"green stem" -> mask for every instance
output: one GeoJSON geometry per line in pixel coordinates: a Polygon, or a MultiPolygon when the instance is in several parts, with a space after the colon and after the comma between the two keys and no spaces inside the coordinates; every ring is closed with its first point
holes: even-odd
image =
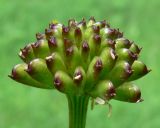
{"type": "Polygon", "coordinates": [[[85,128],[86,121],[87,111],[88,104],[89,98],[88,96],[81,96],[67,95],[68,100],[69,114],[69,128],[85,128]]]}

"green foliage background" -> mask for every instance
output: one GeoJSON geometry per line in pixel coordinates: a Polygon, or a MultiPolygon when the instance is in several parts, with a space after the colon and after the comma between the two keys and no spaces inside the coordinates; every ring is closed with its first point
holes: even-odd
{"type": "Polygon", "coordinates": [[[153,70],[149,75],[135,82],[141,87],[143,97],[145,101],[139,104],[132,104],[115,101],[111,101],[113,108],[113,110],[111,118],[107,118],[107,113],[108,111],[107,106],[96,106],[92,112],[89,108],[88,115],[87,128],[129,128],[160,128],[160,13],[160,0],[113,0],[115,1],[107,0],[51,0],[0,0],[0,128],[68,128],[68,115],[67,102],[65,96],[56,91],[43,90],[24,86],[11,80],[7,76],[15,64],[21,63],[21,61],[17,55],[20,49],[30,42],[35,41],[35,33],[44,31],[44,28],[48,27],[48,23],[53,19],[56,19],[66,24],[69,18],[74,18],[78,20],[82,19],[82,17],[88,18],[93,15],[98,20],[106,19],[110,22],[112,27],[118,28],[125,33],[125,36],[139,45],[143,47],[140,58],[144,62],[153,70]]]}

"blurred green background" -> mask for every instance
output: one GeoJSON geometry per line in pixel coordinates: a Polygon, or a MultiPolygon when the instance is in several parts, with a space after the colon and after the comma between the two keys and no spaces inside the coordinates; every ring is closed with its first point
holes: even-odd
{"type": "Polygon", "coordinates": [[[96,106],[92,112],[89,108],[88,115],[87,124],[86,128],[142,128],[160,128],[160,13],[160,0],[113,0],[115,1],[107,0],[61,0],[0,0],[0,128],[68,128],[68,116],[67,101],[64,95],[54,91],[43,90],[24,86],[11,80],[7,76],[10,72],[13,66],[21,61],[17,55],[20,49],[30,42],[35,41],[35,33],[44,31],[44,28],[48,27],[48,23],[53,19],[56,19],[61,22],[66,24],[66,22],[69,18],[73,18],[80,20],[84,17],[88,19],[91,16],[95,16],[96,20],[101,20],[105,19],[110,22],[112,27],[118,28],[125,33],[124,36],[135,42],[139,45],[143,47],[140,58],[144,62],[152,69],[152,72],[148,75],[136,82],[142,90],[142,94],[145,101],[139,104],[131,104],[115,101],[111,101],[113,109],[111,118],[107,118],[107,114],[108,110],[107,106],[96,106]]]}

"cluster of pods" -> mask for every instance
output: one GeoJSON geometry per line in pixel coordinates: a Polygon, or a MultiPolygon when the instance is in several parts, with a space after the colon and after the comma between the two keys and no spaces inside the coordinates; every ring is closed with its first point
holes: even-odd
{"type": "Polygon", "coordinates": [[[111,28],[109,24],[105,21],[97,21],[92,17],[87,21],[83,18],[82,21],[78,22],[76,20],[72,19],[68,21],[68,25],[66,26],[56,21],[52,21],[49,25],[49,28],[46,28],[44,33],[37,33],[35,42],[29,44],[20,50],[19,57],[25,62],[15,66],[12,70],[10,77],[14,80],[21,83],[35,87],[47,89],[56,89],[63,93],[73,95],[84,95],[92,97],[94,99],[98,98],[104,101],[108,101],[112,99],[133,103],[142,101],[141,96],[141,92],[139,88],[131,82],[142,77],[150,71],[143,62],[138,60],[139,54],[141,50],[136,44],[123,37],[123,33],[116,29],[111,28]]]}

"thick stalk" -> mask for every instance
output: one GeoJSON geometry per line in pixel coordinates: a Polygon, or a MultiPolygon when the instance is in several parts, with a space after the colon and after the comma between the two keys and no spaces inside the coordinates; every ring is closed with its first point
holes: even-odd
{"type": "Polygon", "coordinates": [[[89,98],[88,96],[79,96],[71,95],[67,95],[68,102],[69,112],[69,128],[85,128],[86,121],[87,111],[88,104],[89,98]]]}

